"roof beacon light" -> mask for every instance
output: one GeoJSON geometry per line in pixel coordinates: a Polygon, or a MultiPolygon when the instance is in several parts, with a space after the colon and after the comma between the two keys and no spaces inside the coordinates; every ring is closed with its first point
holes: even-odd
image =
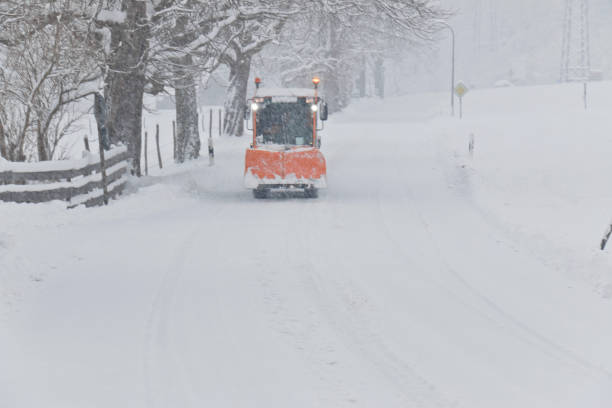
{"type": "Polygon", "coordinates": [[[320,82],[320,78],[316,77],[315,76],[312,80],[313,85],[314,83],[315,88],[318,88],[318,86],[320,82]]]}
{"type": "Polygon", "coordinates": [[[261,78],[257,77],[255,79],[255,84],[257,89],[259,89],[260,86],[262,81],[261,78]]]}

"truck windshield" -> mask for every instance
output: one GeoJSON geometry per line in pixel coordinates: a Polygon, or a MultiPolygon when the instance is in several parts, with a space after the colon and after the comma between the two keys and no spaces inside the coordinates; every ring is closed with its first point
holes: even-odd
{"type": "Polygon", "coordinates": [[[313,140],[313,132],[312,128],[313,124],[312,115],[309,104],[304,103],[270,103],[263,106],[257,114],[257,134],[259,143],[268,144],[298,145],[308,145],[312,146],[313,140]]]}

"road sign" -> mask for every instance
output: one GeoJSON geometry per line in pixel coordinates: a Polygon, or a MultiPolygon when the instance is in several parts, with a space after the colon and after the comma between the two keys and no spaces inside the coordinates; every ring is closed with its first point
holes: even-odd
{"type": "Polygon", "coordinates": [[[456,85],[454,90],[456,95],[459,97],[460,107],[460,120],[462,117],[462,111],[463,111],[462,107],[462,103],[463,97],[467,94],[469,90],[467,86],[461,81],[459,81],[456,85]]]}
{"type": "Polygon", "coordinates": [[[455,89],[455,93],[459,98],[463,98],[467,93],[469,91],[468,87],[462,82],[460,81],[456,84],[455,89]]]}

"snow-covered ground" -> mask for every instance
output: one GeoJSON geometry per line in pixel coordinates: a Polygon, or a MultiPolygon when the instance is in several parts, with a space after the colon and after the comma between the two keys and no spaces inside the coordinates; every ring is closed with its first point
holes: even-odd
{"type": "Polygon", "coordinates": [[[133,183],[132,192],[105,208],[66,210],[64,204],[32,205],[0,204],[0,407],[9,407],[399,407],[608,407],[612,405],[612,254],[598,250],[599,241],[612,215],[612,189],[608,188],[612,165],[612,82],[592,85],[591,110],[583,112],[578,85],[474,91],[465,97],[463,121],[448,117],[446,94],[416,95],[399,99],[360,101],[330,120],[322,142],[328,163],[329,189],[315,201],[291,195],[256,201],[242,186],[243,153],[249,139],[216,139],[216,165],[209,168],[207,158],[180,168],[172,166],[133,183]],[[476,142],[473,157],[467,152],[471,134],[476,142]]]}

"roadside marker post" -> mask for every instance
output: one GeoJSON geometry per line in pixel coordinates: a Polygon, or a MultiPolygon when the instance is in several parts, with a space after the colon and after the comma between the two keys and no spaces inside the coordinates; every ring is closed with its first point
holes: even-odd
{"type": "Polygon", "coordinates": [[[177,156],[177,149],[176,130],[176,123],[173,119],[172,123],[172,127],[173,147],[173,158],[176,162],[177,156]]]}
{"type": "Polygon", "coordinates": [[[471,158],[473,158],[474,154],[475,144],[475,138],[474,133],[471,133],[469,139],[469,141],[468,150],[471,158]]]}
{"type": "Polygon", "coordinates": [[[461,81],[460,81],[456,84],[455,89],[455,93],[459,99],[460,107],[460,120],[462,117],[462,103],[463,97],[467,94],[469,90],[467,86],[461,81]]]}
{"type": "Polygon", "coordinates": [[[209,112],[209,128],[208,147],[209,161],[209,165],[212,166],[214,165],[214,147],[212,135],[213,127],[213,109],[211,108],[209,112]]]}
{"type": "Polygon", "coordinates": [[[159,138],[160,140],[159,124],[156,124],[156,143],[158,160],[159,168],[162,169],[163,167],[161,152],[160,147],[160,143],[159,138]]]}
{"type": "Polygon", "coordinates": [[[145,176],[148,176],[148,133],[145,129],[144,140],[144,152],[145,170],[145,176]]]}

